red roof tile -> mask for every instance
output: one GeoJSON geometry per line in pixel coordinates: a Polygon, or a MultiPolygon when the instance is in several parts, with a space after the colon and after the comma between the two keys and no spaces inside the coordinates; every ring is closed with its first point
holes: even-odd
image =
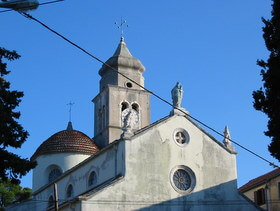
{"type": "Polygon", "coordinates": [[[245,192],[251,189],[263,184],[267,181],[276,177],[280,175],[280,168],[278,168],[274,170],[263,175],[251,180],[247,183],[240,187],[239,190],[241,192],[245,192]]]}
{"type": "Polygon", "coordinates": [[[94,143],[93,140],[83,133],[79,131],[73,130],[63,130],[53,135],[41,144],[31,158],[33,160],[37,157],[44,154],[57,153],[63,153],[68,152],[86,154],[93,154],[100,150],[99,149],[94,143]]]}

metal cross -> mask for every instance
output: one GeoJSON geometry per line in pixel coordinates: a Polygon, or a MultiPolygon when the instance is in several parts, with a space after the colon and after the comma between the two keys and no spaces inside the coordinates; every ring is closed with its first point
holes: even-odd
{"type": "Polygon", "coordinates": [[[124,27],[128,27],[127,23],[126,25],[126,20],[123,20],[122,16],[121,19],[120,23],[116,22],[115,21],[115,25],[117,25],[117,28],[121,30],[121,37],[123,37],[124,31],[124,27]]]}
{"type": "Polygon", "coordinates": [[[69,120],[71,123],[71,117],[72,107],[74,104],[75,103],[70,101],[67,105],[69,106],[69,120]]]}
{"type": "Polygon", "coordinates": [[[178,132],[176,135],[176,141],[181,144],[185,143],[185,139],[186,140],[185,136],[182,132],[178,132]]]}

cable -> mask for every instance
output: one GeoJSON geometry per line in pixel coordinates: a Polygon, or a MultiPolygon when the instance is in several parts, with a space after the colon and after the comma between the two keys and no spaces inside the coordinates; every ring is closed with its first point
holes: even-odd
{"type": "MultiPolygon", "coordinates": [[[[61,38],[75,47],[79,49],[86,54],[104,65],[109,68],[111,69],[118,74],[129,80],[160,100],[183,113],[188,117],[194,120],[210,130],[219,135],[223,137],[224,137],[224,135],[201,121],[187,113],[183,110],[175,106],[163,98],[151,91],[141,85],[137,82],[131,79],[113,67],[112,67],[97,57],[90,53],[86,50],[70,40],[61,34],[54,30],[42,22],[32,16],[31,15],[24,12],[18,12],[21,14],[25,17],[29,19],[33,20],[41,25],[61,38]]],[[[243,149],[259,158],[268,163],[272,166],[276,168],[276,167],[280,168],[279,166],[259,155],[229,138],[227,139],[230,140],[230,141],[243,149]]]]}
{"type": "MultiPolygon", "coordinates": [[[[44,5],[60,2],[65,0],[53,0],[55,1],[51,1],[43,3],[38,4],[38,7],[40,5],[44,5]]],[[[14,11],[14,9],[8,9],[6,10],[0,11],[0,13],[9,12],[10,11],[14,11]]],[[[30,7],[28,6],[24,6],[26,7],[20,7],[16,9],[26,9],[30,7]]]]}
{"type": "MultiPolygon", "coordinates": [[[[83,201],[83,203],[90,204],[97,204],[116,205],[114,204],[123,205],[144,205],[153,204],[153,206],[165,206],[196,205],[242,205],[240,204],[247,205],[251,205],[246,199],[242,200],[238,199],[240,200],[203,200],[189,201],[191,200],[185,201],[181,201],[177,200],[171,201],[149,200],[89,200],[83,201]]],[[[33,202],[38,203],[46,203],[46,202],[50,203],[54,203],[54,201],[44,200],[33,199],[29,201],[26,202],[31,203],[33,202]]],[[[267,200],[266,202],[270,204],[275,204],[280,202],[280,200],[267,200]]],[[[59,201],[60,203],[64,203],[72,200],[76,198],[71,198],[69,199],[60,199],[59,201]]]]}

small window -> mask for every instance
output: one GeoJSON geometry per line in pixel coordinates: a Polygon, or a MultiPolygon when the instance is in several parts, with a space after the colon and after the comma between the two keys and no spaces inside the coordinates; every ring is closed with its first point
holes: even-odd
{"type": "Polygon", "coordinates": [[[121,105],[121,110],[123,111],[127,108],[129,107],[128,103],[124,102],[122,102],[121,105]]]}
{"type": "Polygon", "coordinates": [[[126,85],[126,87],[131,88],[133,87],[131,86],[133,86],[131,82],[127,82],[126,85]]]}
{"type": "Polygon", "coordinates": [[[97,182],[97,176],[95,172],[93,170],[90,174],[88,181],[88,185],[91,186],[96,184],[97,182]]]}
{"type": "Polygon", "coordinates": [[[175,136],[175,138],[177,142],[177,143],[181,144],[185,144],[186,142],[186,138],[183,132],[177,132],[175,136]]]}
{"type": "Polygon", "coordinates": [[[70,184],[67,188],[66,194],[67,198],[69,198],[73,196],[73,186],[70,184]]]}
{"type": "Polygon", "coordinates": [[[54,206],[54,199],[52,195],[51,195],[48,200],[48,207],[50,207],[54,206]]]}
{"type": "Polygon", "coordinates": [[[133,109],[138,112],[139,112],[139,105],[135,103],[132,104],[132,109],[133,109]]]}
{"type": "Polygon", "coordinates": [[[48,179],[49,183],[53,181],[58,178],[58,177],[62,175],[62,171],[60,169],[56,168],[55,168],[51,170],[49,174],[48,179]]]}
{"type": "Polygon", "coordinates": [[[190,139],[189,135],[187,131],[181,128],[177,129],[174,132],[174,139],[176,144],[182,147],[187,145],[189,143],[190,139]]]}
{"type": "Polygon", "coordinates": [[[260,189],[254,192],[254,201],[257,205],[261,205],[265,204],[265,189],[263,188],[260,189]]]}

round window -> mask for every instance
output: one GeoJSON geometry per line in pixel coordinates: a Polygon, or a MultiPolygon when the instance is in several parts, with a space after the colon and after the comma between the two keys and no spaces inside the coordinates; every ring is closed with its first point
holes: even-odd
{"type": "Polygon", "coordinates": [[[184,146],[188,144],[190,140],[190,139],[189,135],[187,131],[183,129],[176,129],[174,132],[174,140],[176,143],[177,144],[180,146],[184,146]]]}
{"type": "Polygon", "coordinates": [[[182,194],[190,193],[194,188],[195,186],[195,176],[192,170],[189,168],[185,166],[176,166],[171,170],[170,177],[172,187],[178,192],[182,194]]]}
{"type": "Polygon", "coordinates": [[[182,169],[179,169],[175,171],[173,175],[173,179],[172,177],[174,183],[177,188],[183,191],[185,191],[189,189],[191,184],[191,179],[189,175],[186,171],[182,169]]]}
{"type": "Polygon", "coordinates": [[[131,86],[133,86],[131,82],[127,82],[126,85],[126,87],[131,88],[133,87],[131,86]]]}

